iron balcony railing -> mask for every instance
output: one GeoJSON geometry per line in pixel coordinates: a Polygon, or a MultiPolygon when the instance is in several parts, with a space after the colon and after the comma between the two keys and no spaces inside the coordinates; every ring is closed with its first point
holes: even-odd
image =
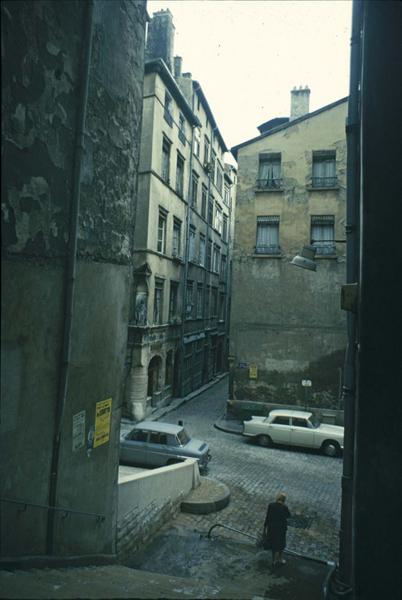
{"type": "Polygon", "coordinates": [[[335,243],[331,242],[322,243],[318,242],[313,242],[312,244],[313,246],[316,250],[316,255],[332,255],[336,254],[336,247],[335,243]]]}
{"type": "Polygon", "coordinates": [[[255,254],[262,254],[277,255],[281,254],[281,248],[279,245],[273,244],[271,245],[259,245],[255,246],[255,254]]]}
{"type": "Polygon", "coordinates": [[[337,176],[332,176],[334,177],[313,177],[312,180],[312,187],[324,188],[331,187],[336,187],[338,184],[337,176]]]}
{"type": "Polygon", "coordinates": [[[281,189],[282,187],[282,179],[280,178],[270,178],[268,179],[257,179],[257,180],[256,184],[258,189],[281,189]]]}

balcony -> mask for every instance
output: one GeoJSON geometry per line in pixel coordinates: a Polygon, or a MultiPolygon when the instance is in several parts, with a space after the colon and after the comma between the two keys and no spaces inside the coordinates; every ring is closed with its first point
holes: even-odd
{"type": "Polygon", "coordinates": [[[338,187],[338,183],[337,176],[332,176],[334,177],[313,177],[312,180],[312,188],[334,188],[338,187]]]}
{"type": "Polygon", "coordinates": [[[255,254],[268,255],[280,255],[281,253],[281,248],[280,246],[275,244],[270,244],[272,245],[261,245],[255,246],[255,254]]]}
{"type": "Polygon", "coordinates": [[[270,178],[268,179],[257,179],[256,184],[257,189],[264,190],[281,190],[282,188],[282,179],[280,178],[270,178]]]}

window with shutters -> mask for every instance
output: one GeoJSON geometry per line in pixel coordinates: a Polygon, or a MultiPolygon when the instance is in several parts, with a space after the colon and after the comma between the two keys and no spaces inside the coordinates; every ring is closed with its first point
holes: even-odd
{"type": "Polygon", "coordinates": [[[312,188],[320,188],[335,187],[337,186],[336,163],[336,151],[313,151],[312,181],[312,188]]]}
{"type": "Polygon", "coordinates": [[[334,215],[311,215],[311,243],[316,249],[316,255],[332,255],[336,253],[336,248],[334,240],[334,215]]]}
{"type": "Polygon", "coordinates": [[[255,252],[258,254],[280,254],[281,250],[279,244],[279,216],[259,216],[257,219],[257,231],[255,252]]]}
{"type": "Polygon", "coordinates": [[[265,153],[259,155],[259,167],[257,183],[257,187],[261,189],[279,189],[282,187],[281,170],[281,153],[265,153]]]}

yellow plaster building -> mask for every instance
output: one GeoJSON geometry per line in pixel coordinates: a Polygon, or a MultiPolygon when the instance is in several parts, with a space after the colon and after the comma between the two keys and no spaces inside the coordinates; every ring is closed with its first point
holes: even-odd
{"type": "Polygon", "coordinates": [[[347,97],[313,112],[308,112],[310,89],[300,88],[291,92],[291,117],[273,119],[259,126],[260,135],[231,149],[238,162],[238,184],[237,189],[230,339],[231,383],[230,389],[231,401],[256,401],[270,404],[304,405],[337,408],[346,340],[346,320],[340,308],[340,286],[345,280],[345,244],[334,240],[345,240],[346,198],[346,133],[347,97]],[[316,247],[317,271],[313,272],[295,268],[290,261],[306,243],[316,247]],[[301,383],[307,380],[312,382],[307,390],[301,383]]]}

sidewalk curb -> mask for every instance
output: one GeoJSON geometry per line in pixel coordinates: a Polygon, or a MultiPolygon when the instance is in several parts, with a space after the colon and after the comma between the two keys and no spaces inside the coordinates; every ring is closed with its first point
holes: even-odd
{"type": "Polygon", "coordinates": [[[204,500],[201,496],[201,499],[197,500],[197,488],[194,490],[195,494],[195,499],[191,499],[191,495],[185,501],[181,502],[180,507],[182,512],[194,514],[207,514],[219,511],[226,507],[229,504],[231,495],[229,488],[222,482],[207,478],[203,478],[210,484],[213,484],[216,500],[204,500]]]}
{"type": "Polygon", "coordinates": [[[219,420],[218,422],[215,422],[213,426],[218,430],[228,433],[236,435],[242,435],[242,432],[236,429],[230,428],[226,426],[219,424],[219,420]]]}

